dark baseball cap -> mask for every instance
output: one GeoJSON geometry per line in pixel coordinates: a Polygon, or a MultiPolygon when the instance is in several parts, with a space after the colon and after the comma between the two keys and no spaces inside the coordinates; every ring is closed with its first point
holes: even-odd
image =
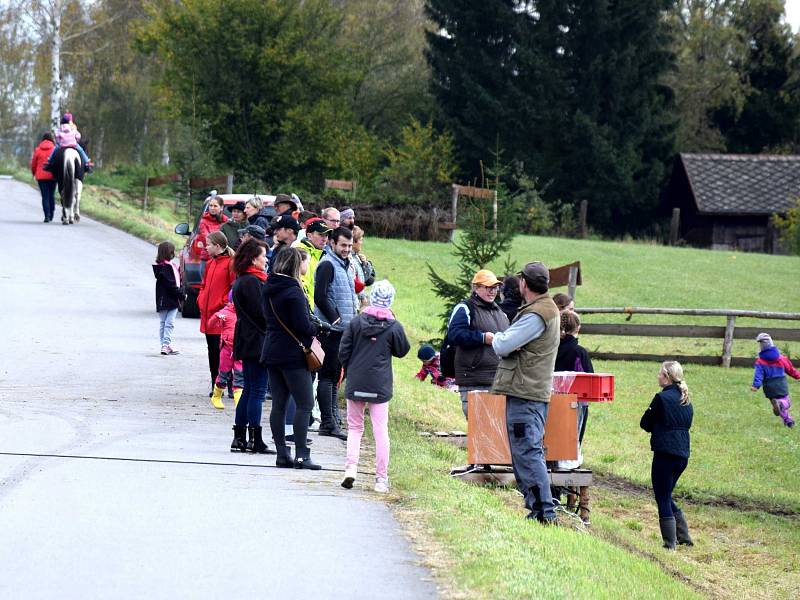
{"type": "Polygon", "coordinates": [[[260,226],[251,224],[244,228],[237,230],[240,236],[247,234],[256,239],[261,241],[265,241],[266,233],[264,229],[260,226]]]}
{"type": "Polygon", "coordinates": [[[528,281],[546,284],[544,285],[549,285],[550,278],[549,273],[549,269],[541,262],[536,261],[528,263],[525,266],[518,274],[525,277],[528,281]]]}
{"type": "Polygon", "coordinates": [[[274,232],[275,231],[282,228],[286,228],[291,229],[296,233],[300,230],[300,225],[297,220],[290,215],[284,214],[277,217],[272,221],[271,226],[274,232]]]}
{"type": "Polygon", "coordinates": [[[318,217],[313,218],[309,219],[305,222],[306,233],[314,232],[318,233],[327,234],[333,230],[327,225],[324,220],[318,217]]]}

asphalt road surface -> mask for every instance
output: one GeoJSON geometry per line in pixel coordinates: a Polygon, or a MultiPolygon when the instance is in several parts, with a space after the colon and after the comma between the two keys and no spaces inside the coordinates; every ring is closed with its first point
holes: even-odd
{"type": "MultiPolygon", "coordinates": [[[[0,297],[2,301],[2,343],[0,347],[0,599],[49,598],[431,598],[438,595],[434,581],[403,536],[386,505],[371,492],[372,476],[363,475],[349,493],[338,485],[341,473],[274,469],[274,457],[230,453],[232,401],[220,412],[209,406],[205,342],[197,320],[177,318],[173,344],[182,354],[161,357],[154,301],[154,246],[84,217],[79,225],[61,226],[59,219],[44,225],[38,191],[20,182],[0,180],[2,258],[0,262],[0,297]]],[[[327,469],[343,469],[344,441],[313,436],[312,456],[327,469]]]]}

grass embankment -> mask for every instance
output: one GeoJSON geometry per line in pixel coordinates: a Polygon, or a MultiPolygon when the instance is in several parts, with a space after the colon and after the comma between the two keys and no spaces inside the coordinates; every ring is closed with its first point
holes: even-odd
{"type": "MultiPolygon", "coordinates": [[[[763,395],[748,392],[751,370],[686,366],[686,376],[694,397],[693,457],[677,491],[693,530],[697,546],[669,554],[660,548],[656,510],[648,487],[650,454],[647,435],[638,428],[638,418],[656,390],[657,364],[600,362],[595,367],[616,375],[616,397],[614,403],[592,406],[585,448],[587,465],[600,475],[592,491],[593,511],[591,533],[542,528],[523,519],[522,500],[514,490],[472,487],[448,477],[449,468],[466,462],[466,452],[441,441],[419,438],[418,430],[465,429],[457,396],[412,379],[418,364],[413,356],[396,363],[395,398],[392,402],[392,498],[422,553],[438,573],[449,595],[473,598],[629,598],[718,597],[791,598],[800,587],[800,484],[798,431],[788,431],[770,411],[763,395]]],[[[517,240],[512,251],[519,263],[536,258],[555,265],[581,259],[585,282],[577,294],[578,306],[665,306],[800,311],[798,288],[800,259],[640,245],[525,237],[517,240]]],[[[428,261],[441,273],[454,273],[456,265],[446,244],[367,239],[365,249],[377,266],[379,277],[388,277],[398,289],[396,310],[414,344],[437,336],[441,304],[430,289],[425,266],[428,261]]],[[[701,353],[718,354],[719,340],[612,338],[586,335],[581,342],[592,350],[701,353]]],[[[169,214],[143,233],[135,222],[141,210],[122,207],[104,220],[153,241],[168,238],[178,217],[169,214]]],[[[125,197],[90,187],[88,193],[100,205],[125,204],[125,197]]],[[[737,340],[733,353],[746,356],[755,354],[755,342],[737,340]]],[[[619,321],[619,316],[591,316],[587,322],[619,321]]],[[[670,318],[669,322],[718,324],[707,320],[670,318]]],[[[797,357],[799,346],[780,343],[781,348],[797,357]]],[[[664,319],[636,316],[634,322],[668,322],[664,319]]],[[[775,322],[740,322],[769,329],[775,322]]]]}
{"type": "MultiPolygon", "coordinates": [[[[786,429],[771,413],[764,395],[749,392],[752,370],[686,365],[686,374],[694,401],[693,456],[678,488],[695,534],[697,545],[670,555],[660,549],[657,513],[648,487],[650,457],[648,437],[637,424],[655,390],[658,365],[635,362],[598,362],[596,368],[616,375],[616,398],[613,403],[592,405],[585,449],[587,465],[601,476],[593,489],[592,535],[525,528],[520,498],[510,491],[470,488],[446,477],[446,468],[466,462],[466,453],[439,441],[418,439],[417,430],[464,429],[464,421],[456,396],[413,381],[414,360],[399,362],[396,371],[396,398],[393,405],[393,475],[401,506],[417,513],[456,561],[451,571],[470,595],[501,597],[607,596],[658,597],[695,592],[714,597],[791,597],[800,585],[800,574],[795,566],[800,553],[800,471],[797,466],[798,432],[786,429]],[[539,566],[536,556],[547,556],[547,566],[539,566]],[[625,549],[622,559],[614,552],[625,549]],[[657,567],[657,576],[646,570],[657,567]]],[[[515,242],[513,253],[521,263],[534,258],[558,265],[580,258],[584,271],[584,285],[577,294],[579,306],[625,305],[725,308],[800,311],[796,280],[800,270],[800,259],[639,245],[524,237],[515,242]]],[[[445,245],[370,239],[365,245],[381,276],[386,276],[399,288],[396,311],[415,341],[436,336],[439,306],[425,275],[425,261],[446,274],[457,268],[445,245]]],[[[719,341],[641,340],[640,347],[654,353],[674,343],[682,353],[719,353],[719,341]]],[[[584,336],[585,346],[620,351],[631,346],[631,338],[584,336]]],[[[744,356],[756,353],[755,342],[739,341],[734,352],[744,356]]],[[[779,344],[797,356],[796,345],[779,344]]],[[[745,323],[768,328],[775,322],[745,323]]],[[[676,324],[698,321],[671,317],[676,324]]]]}

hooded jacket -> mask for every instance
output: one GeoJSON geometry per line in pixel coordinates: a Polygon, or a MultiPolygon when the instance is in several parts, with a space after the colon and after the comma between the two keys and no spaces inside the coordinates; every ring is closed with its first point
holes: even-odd
{"type": "Polygon", "coordinates": [[[222,333],[222,327],[214,326],[209,323],[209,318],[228,303],[228,294],[232,287],[234,277],[231,267],[231,258],[226,255],[222,254],[208,260],[197,300],[200,316],[200,331],[205,334],[218,335],[222,333]]]}
{"type": "Polygon", "coordinates": [[[268,279],[263,289],[263,303],[266,319],[266,334],[261,355],[261,362],[267,366],[285,369],[307,369],[305,354],[291,334],[297,337],[304,347],[308,348],[317,332],[317,326],[312,322],[307,300],[299,281],[291,277],[280,274],[273,274],[268,279]],[[278,316],[286,327],[281,324],[278,316]],[[291,333],[287,332],[287,327],[291,333]]]}
{"type": "Polygon", "coordinates": [[[48,171],[43,169],[54,147],[54,143],[49,140],[42,140],[34,151],[31,160],[30,166],[34,179],[39,180],[51,181],[55,179],[54,175],[48,171]]]}
{"type": "Polygon", "coordinates": [[[346,378],[345,397],[350,400],[374,403],[385,403],[391,399],[393,392],[392,357],[402,358],[410,351],[410,345],[402,325],[384,312],[368,307],[365,312],[352,319],[344,331],[339,350],[339,358],[345,370],[346,378]]]}
{"type": "Polygon", "coordinates": [[[56,131],[55,137],[59,147],[76,147],[81,139],[81,134],[74,126],[68,123],[62,123],[56,131]]]}
{"type": "Polygon", "coordinates": [[[554,371],[570,371],[590,373],[594,373],[593,365],[586,349],[579,345],[578,339],[571,335],[567,334],[562,338],[558,348],[554,371]]]}
{"type": "Polygon", "coordinates": [[[156,311],[170,310],[177,309],[183,299],[183,295],[180,290],[177,272],[177,270],[172,263],[165,261],[165,262],[153,264],[152,266],[156,282],[155,292],[156,300],[156,311]]]}
{"type": "Polygon", "coordinates": [[[233,347],[237,317],[234,304],[229,301],[222,309],[214,313],[209,319],[209,326],[215,328],[221,329],[221,341],[227,346],[232,349],[233,347]]]}
{"type": "Polygon", "coordinates": [[[783,356],[775,345],[759,352],[759,357],[755,363],[755,369],[752,387],[759,389],[763,384],[763,391],[766,397],[771,399],[783,397],[789,395],[788,383],[786,379],[787,374],[795,379],[800,379],[800,373],[792,364],[787,357],[783,356]]]}

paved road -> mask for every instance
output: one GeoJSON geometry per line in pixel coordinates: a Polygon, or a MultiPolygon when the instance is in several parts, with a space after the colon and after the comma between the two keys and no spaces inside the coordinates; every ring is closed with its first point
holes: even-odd
{"type": "MultiPolygon", "coordinates": [[[[196,320],[177,319],[174,342],[180,356],[160,356],[152,272],[153,246],[86,218],[74,227],[43,223],[38,193],[22,183],[0,180],[2,258],[0,262],[0,294],[4,314],[0,350],[0,598],[27,598],[429,598],[437,596],[434,582],[410,549],[385,505],[365,489],[346,492],[338,486],[339,473],[274,469],[274,458],[229,453],[233,410],[216,411],[208,405],[205,345],[196,320]]],[[[341,469],[344,452],[343,441],[317,437],[313,455],[327,467],[341,469]]]]}

